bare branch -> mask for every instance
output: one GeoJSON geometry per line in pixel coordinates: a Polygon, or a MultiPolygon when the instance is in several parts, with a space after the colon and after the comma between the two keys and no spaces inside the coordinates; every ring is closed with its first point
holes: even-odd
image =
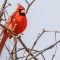
{"type": "Polygon", "coordinates": [[[7,46],[6,47],[6,43],[5,46],[9,54],[11,54],[7,46]]]}
{"type": "MultiPolygon", "coordinates": [[[[55,52],[52,57],[52,60],[53,60],[56,54],[57,50],[57,43],[56,46],[55,52]]],[[[56,39],[57,41],[56,35],[56,31],[55,34],[55,42],[57,42],[56,39]]]]}
{"type": "MultiPolygon", "coordinates": [[[[48,47],[41,52],[42,53],[47,50],[53,48],[56,44],[60,43],[60,40],[58,41],[52,45],[48,47]]],[[[40,53],[36,55],[37,57],[40,53]]]]}
{"type": "Polygon", "coordinates": [[[30,7],[35,1],[36,0],[34,0],[30,3],[26,0],[25,0],[28,5],[26,12],[26,15],[30,7]]]}
{"type": "Polygon", "coordinates": [[[4,0],[4,2],[2,6],[2,9],[4,9],[7,2],[7,0],[4,0]]]}
{"type": "Polygon", "coordinates": [[[53,32],[60,33],[60,31],[54,30],[48,30],[44,29],[46,33],[47,32],[53,32]]]}
{"type": "MultiPolygon", "coordinates": [[[[42,53],[48,50],[53,48],[54,47],[59,43],[60,43],[60,40],[58,41],[52,45],[51,45],[48,47],[40,51],[39,52],[37,55],[34,56],[36,57],[42,53]]],[[[31,57],[29,60],[32,59],[31,57]]]]}
{"type": "Polygon", "coordinates": [[[16,35],[16,33],[15,33],[11,30],[5,26],[0,23],[0,26],[12,33],[12,35],[16,35]]]}
{"type": "MultiPolygon", "coordinates": [[[[21,36],[20,36],[17,38],[18,40],[22,45],[29,54],[29,50],[26,46],[21,39],[21,36]]],[[[31,53],[30,54],[35,60],[39,60],[31,53]]]]}
{"type": "Polygon", "coordinates": [[[21,59],[27,57],[25,56],[21,57],[17,57],[17,59],[21,59]]]}
{"type": "Polygon", "coordinates": [[[6,2],[7,4],[7,0],[4,0],[4,2],[1,9],[0,14],[0,21],[1,23],[1,19],[4,13],[6,2]]]}
{"type": "Polygon", "coordinates": [[[42,56],[44,60],[45,60],[45,58],[42,52],[41,54],[42,56]]]}
{"type": "Polygon", "coordinates": [[[26,58],[27,59],[29,55],[35,46],[40,37],[43,35],[44,31],[44,28],[41,34],[39,33],[36,40],[35,41],[30,51],[29,52],[29,53],[26,58]]]}
{"type": "Polygon", "coordinates": [[[13,54],[12,55],[14,60],[17,60],[17,51],[16,53],[17,47],[17,39],[15,35],[14,37],[14,46],[12,52],[13,54]]]}
{"type": "Polygon", "coordinates": [[[29,6],[29,2],[26,0],[25,1],[29,6]]]}
{"type": "Polygon", "coordinates": [[[7,6],[4,7],[7,8],[9,6],[11,6],[11,4],[9,2],[7,6]]]}

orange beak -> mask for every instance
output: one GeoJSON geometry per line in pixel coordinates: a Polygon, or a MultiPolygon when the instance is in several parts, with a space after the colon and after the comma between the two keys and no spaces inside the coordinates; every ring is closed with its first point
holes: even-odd
{"type": "Polygon", "coordinates": [[[23,10],[20,12],[25,14],[26,13],[25,10],[23,10]]]}

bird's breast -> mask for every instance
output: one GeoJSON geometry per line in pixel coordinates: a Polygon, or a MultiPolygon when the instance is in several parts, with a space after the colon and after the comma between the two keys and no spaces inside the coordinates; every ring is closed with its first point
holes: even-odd
{"type": "Polygon", "coordinates": [[[20,17],[15,19],[17,20],[16,26],[14,30],[15,33],[17,34],[22,33],[25,29],[27,25],[27,21],[26,17],[22,17],[24,18],[20,17]]]}

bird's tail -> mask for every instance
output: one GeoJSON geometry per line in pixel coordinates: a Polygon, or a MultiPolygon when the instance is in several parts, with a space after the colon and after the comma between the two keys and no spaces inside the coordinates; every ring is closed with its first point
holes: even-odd
{"type": "Polygon", "coordinates": [[[4,34],[0,43],[0,55],[1,55],[3,48],[7,39],[8,39],[9,35],[8,33],[4,33],[4,34]]]}

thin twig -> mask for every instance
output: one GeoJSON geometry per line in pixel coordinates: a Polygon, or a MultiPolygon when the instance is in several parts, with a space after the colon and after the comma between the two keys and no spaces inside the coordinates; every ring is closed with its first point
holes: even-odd
{"type": "Polygon", "coordinates": [[[34,0],[30,3],[29,4],[27,0],[25,0],[28,5],[26,12],[26,15],[30,7],[35,1],[36,0],[34,0]]]}
{"type": "Polygon", "coordinates": [[[26,0],[25,1],[29,6],[29,2],[26,0]]]}
{"type": "MultiPolygon", "coordinates": [[[[24,48],[21,48],[16,51],[17,52],[18,52],[22,50],[24,50],[24,48]]],[[[33,50],[31,51],[40,52],[37,50],[33,50]]],[[[32,50],[30,48],[27,49],[32,50]]]]}
{"type": "MultiPolygon", "coordinates": [[[[55,52],[52,57],[52,60],[53,60],[56,54],[57,50],[57,43],[56,46],[55,52]]],[[[55,43],[57,39],[56,36],[56,31],[55,33],[55,43]]]]}
{"type": "Polygon", "coordinates": [[[7,0],[4,0],[4,2],[1,9],[0,14],[0,21],[1,23],[1,19],[4,13],[6,2],[7,4],[7,0]]]}
{"type": "Polygon", "coordinates": [[[4,2],[2,6],[2,9],[4,9],[7,2],[7,0],[4,0],[4,2]]]}
{"type": "MultiPolygon", "coordinates": [[[[38,54],[34,56],[37,56],[48,50],[53,48],[53,47],[59,43],[60,43],[60,40],[55,43],[44,49],[40,51],[34,50],[32,51],[36,51],[32,54],[38,53],[38,54]]],[[[21,58],[25,58],[27,56],[22,56],[24,57],[20,57],[17,59],[21,58]]],[[[33,59],[31,58],[27,60],[33,59]]]]}
{"type": "Polygon", "coordinates": [[[17,49],[17,39],[15,35],[14,38],[14,47],[12,52],[14,53],[15,52],[15,54],[13,54],[13,56],[14,60],[17,60],[17,51],[16,53],[17,49]]]}
{"type": "Polygon", "coordinates": [[[9,2],[7,6],[4,7],[6,8],[12,5],[10,4],[9,2]]]}
{"type": "MultiPolygon", "coordinates": [[[[24,50],[23,57],[25,53],[25,52],[24,50]]],[[[23,60],[23,58],[21,59],[23,60]]]]}
{"type": "Polygon", "coordinates": [[[54,48],[56,44],[60,43],[60,40],[58,41],[52,45],[43,50],[39,53],[35,56],[37,56],[42,53],[48,50],[49,49],[53,48],[53,46],[54,48]]]}
{"type": "Polygon", "coordinates": [[[48,30],[44,29],[46,33],[47,32],[53,32],[60,33],[60,31],[54,30],[48,30]]]}
{"type": "Polygon", "coordinates": [[[17,59],[21,59],[27,57],[25,56],[21,57],[17,57],[17,59]]]}
{"type": "MultiPolygon", "coordinates": [[[[55,43],[46,48],[42,50],[36,55],[34,56],[36,57],[42,53],[50,49],[51,49],[56,46],[56,44],[60,43],[60,40],[55,43]]],[[[31,57],[29,60],[32,59],[31,57]]]]}
{"type": "Polygon", "coordinates": [[[42,56],[44,60],[45,60],[45,58],[42,52],[41,54],[42,56]]]}
{"type": "Polygon", "coordinates": [[[11,54],[6,44],[5,45],[6,48],[9,53],[10,54],[11,54]]]}
{"type": "Polygon", "coordinates": [[[16,35],[16,33],[15,33],[11,30],[5,26],[0,23],[0,26],[12,33],[12,35],[16,35]]]}
{"type": "MultiPolygon", "coordinates": [[[[26,46],[21,39],[21,36],[20,36],[17,38],[18,40],[22,45],[29,54],[29,50],[26,46]]],[[[35,60],[39,60],[31,53],[30,54],[35,60]]]]}
{"type": "Polygon", "coordinates": [[[22,50],[24,50],[24,48],[20,48],[15,52],[18,52],[22,50]]]}
{"type": "MultiPolygon", "coordinates": [[[[26,48],[21,48],[16,51],[17,52],[24,50],[26,48]]],[[[39,53],[40,51],[37,50],[33,50],[31,51],[39,53]]],[[[32,49],[27,48],[30,50],[32,49]]],[[[13,55],[15,53],[14,51],[13,55]]],[[[33,54],[34,54],[34,53],[33,52],[33,54]]]]}
{"type": "Polygon", "coordinates": [[[29,54],[27,55],[26,60],[27,60],[28,57],[31,52],[35,46],[39,39],[43,34],[44,32],[44,28],[41,34],[39,33],[36,40],[35,41],[31,49],[30,51],[29,49],[29,54]]]}

